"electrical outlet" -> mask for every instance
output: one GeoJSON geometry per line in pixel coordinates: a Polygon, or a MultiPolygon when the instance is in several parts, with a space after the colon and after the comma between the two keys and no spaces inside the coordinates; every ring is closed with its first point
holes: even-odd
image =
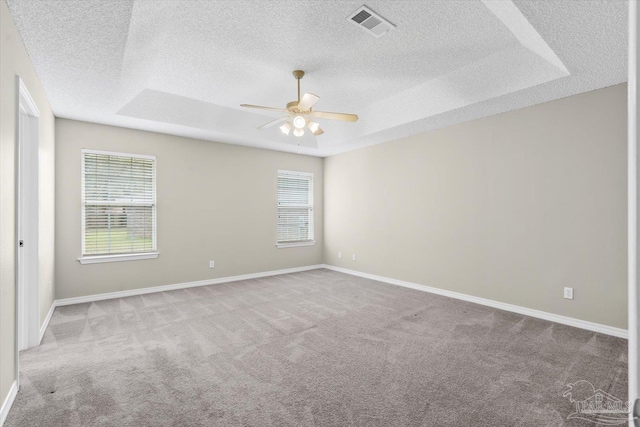
{"type": "Polygon", "coordinates": [[[352,256],[352,260],[355,261],[356,261],[356,254],[353,254],[352,256]]]}
{"type": "Polygon", "coordinates": [[[215,265],[214,261],[210,261],[209,264],[209,268],[212,269],[216,266],[215,265]]]}
{"type": "Polygon", "coordinates": [[[338,252],[338,258],[342,258],[342,253],[340,252],[338,252]]]}
{"type": "Polygon", "coordinates": [[[565,287],[564,290],[564,298],[567,299],[573,299],[573,288],[567,287],[565,287]]]}

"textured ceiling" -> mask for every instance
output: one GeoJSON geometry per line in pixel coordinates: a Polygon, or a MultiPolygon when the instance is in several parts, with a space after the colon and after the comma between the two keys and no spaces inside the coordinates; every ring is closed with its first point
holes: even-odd
{"type": "Polygon", "coordinates": [[[396,29],[378,39],[348,22],[345,18],[364,3],[360,1],[272,1],[42,0],[6,0],[56,116],[250,146],[324,156],[383,142],[468,120],[515,109],[626,81],[626,41],[627,13],[625,1],[453,0],[437,1],[367,1],[366,5],[396,25],[396,29]],[[293,69],[306,70],[301,89],[320,95],[317,110],[356,113],[361,117],[356,124],[319,120],[326,133],[316,139],[309,134],[301,139],[281,134],[277,127],[259,131],[256,127],[280,115],[238,107],[242,103],[282,107],[297,97],[293,69]]]}

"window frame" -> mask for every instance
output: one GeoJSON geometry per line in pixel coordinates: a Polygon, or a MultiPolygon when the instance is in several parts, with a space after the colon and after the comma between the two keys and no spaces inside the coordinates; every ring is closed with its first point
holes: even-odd
{"type": "Polygon", "coordinates": [[[309,246],[315,245],[315,211],[314,194],[315,190],[314,183],[314,174],[311,172],[307,172],[284,170],[278,169],[276,177],[276,248],[285,248],[309,246]],[[278,183],[277,185],[278,178],[282,175],[299,176],[308,177],[310,182],[309,205],[289,206],[290,207],[300,207],[309,208],[311,212],[309,220],[309,239],[301,241],[278,242],[278,233],[277,229],[278,225],[278,209],[280,208],[277,193],[278,195],[278,183]]]}
{"type": "MultiPolygon", "coordinates": [[[[88,264],[125,261],[151,259],[157,258],[159,254],[158,250],[157,229],[157,161],[156,156],[139,154],[117,152],[89,149],[81,149],[81,178],[80,182],[81,190],[81,255],[77,260],[82,264],[88,264]],[[152,239],[153,245],[152,251],[146,252],[138,252],[111,254],[93,255],[85,255],[85,248],[86,224],[85,211],[87,203],[85,199],[85,154],[92,154],[152,160],[153,192],[153,202],[149,204],[153,209],[152,239]]],[[[132,207],[141,203],[131,203],[132,207]]]]}

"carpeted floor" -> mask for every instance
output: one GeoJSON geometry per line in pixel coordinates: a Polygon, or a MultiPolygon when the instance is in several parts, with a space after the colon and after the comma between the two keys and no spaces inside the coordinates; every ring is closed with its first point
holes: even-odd
{"type": "Polygon", "coordinates": [[[575,407],[563,394],[568,383],[584,380],[622,400],[627,400],[627,346],[624,340],[477,305],[326,270],[314,271],[61,307],[55,311],[41,346],[21,352],[21,387],[5,426],[485,426],[594,426],[589,421],[565,420],[575,407]]]}

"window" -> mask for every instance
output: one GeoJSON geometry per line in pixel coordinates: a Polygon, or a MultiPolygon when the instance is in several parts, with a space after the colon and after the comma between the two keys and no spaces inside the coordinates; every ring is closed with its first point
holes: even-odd
{"type": "Polygon", "coordinates": [[[156,182],[155,157],[88,150],[82,150],[82,256],[79,260],[83,263],[103,262],[153,258],[157,257],[156,246],[156,182]]]}
{"type": "Polygon", "coordinates": [[[279,170],[277,180],[278,209],[277,232],[277,247],[287,247],[313,245],[314,232],[313,217],[313,173],[296,172],[279,170]]]}

